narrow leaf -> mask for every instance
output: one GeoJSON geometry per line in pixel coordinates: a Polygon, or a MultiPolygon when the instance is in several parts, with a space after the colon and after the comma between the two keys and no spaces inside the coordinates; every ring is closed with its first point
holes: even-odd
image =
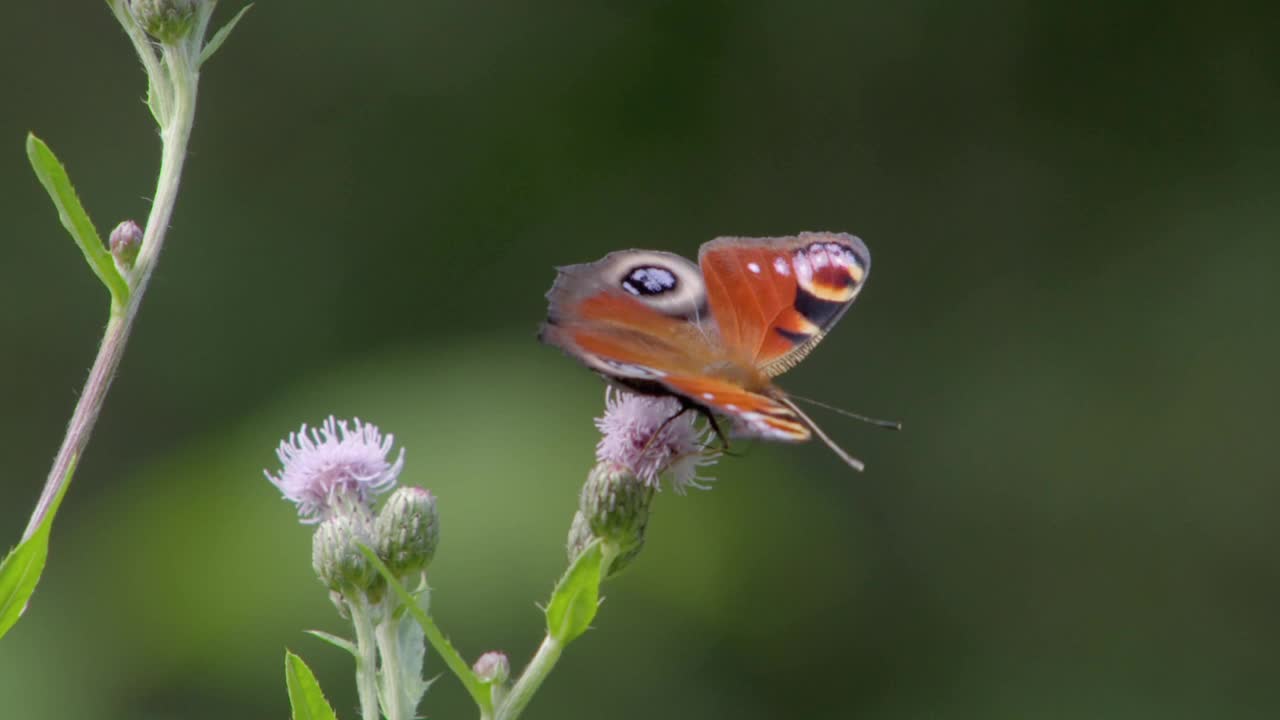
{"type": "Polygon", "coordinates": [[[117,270],[95,227],[86,213],[77,196],[65,169],[47,145],[33,134],[28,134],[26,149],[30,163],[37,177],[46,190],[58,211],[60,221],[79,246],[90,267],[107,288],[116,302],[122,304],[127,300],[129,292],[128,286],[117,270]]]}
{"type": "Polygon", "coordinates": [[[595,616],[599,605],[599,587],[601,582],[602,544],[597,540],[583,550],[558,583],[546,608],[548,634],[565,646],[587,630],[595,616]]]}
{"type": "Polygon", "coordinates": [[[73,458],[59,490],[43,520],[34,533],[11,551],[0,565],[0,637],[4,636],[23,614],[40,578],[46,562],[52,523],[75,469],[77,459],[73,458]]]}
{"type": "Polygon", "coordinates": [[[355,657],[359,657],[359,653],[356,645],[352,642],[346,639],[323,631],[315,630],[307,630],[305,632],[350,653],[355,657]]]}
{"type": "Polygon", "coordinates": [[[286,680],[293,720],[336,720],[336,714],[325,698],[313,673],[301,658],[286,650],[286,680]]]}
{"type": "Polygon", "coordinates": [[[422,607],[416,597],[401,584],[372,549],[361,544],[360,549],[375,567],[421,627],[426,638],[447,666],[459,679],[478,706],[483,710],[491,710],[492,704],[488,686],[479,680],[466,662],[422,607]]]}
{"type": "Polygon", "coordinates": [[[229,21],[218,30],[214,34],[202,49],[197,66],[198,67],[208,60],[221,46],[229,36],[234,27],[253,5],[251,3],[243,8],[229,21]]]}

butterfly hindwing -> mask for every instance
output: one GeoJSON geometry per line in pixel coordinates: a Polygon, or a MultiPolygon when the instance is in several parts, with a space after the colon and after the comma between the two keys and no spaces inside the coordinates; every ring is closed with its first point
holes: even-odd
{"type": "Polygon", "coordinates": [[[674,393],[694,403],[731,419],[738,434],[747,435],[768,439],[795,442],[808,440],[811,434],[808,426],[791,409],[769,396],[745,390],[738,384],[708,376],[668,376],[658,379],[659,383],[674,393]]]}
{"type": "Polygon", "coordinates": [[[720,339],[729,354],[751,364],[769,376],[777,376],[794,366],[816,345],[854,301],[870,270],[870,253],[860,238],[844,233],[802,233],[797,236],[774,238],[746,238],[724,237],[703,244],[698,258],[706,287],[708,309],[719,327],[720,339]]]}

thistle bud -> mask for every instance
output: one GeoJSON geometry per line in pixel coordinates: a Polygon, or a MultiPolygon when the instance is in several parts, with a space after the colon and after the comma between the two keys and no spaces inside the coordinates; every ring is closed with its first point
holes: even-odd
{"type": "Polygon", "coordinates": [[[594,538],[599,538],[613,547],[613,560],[605,575],[612,576],[627,566],[635,557],[642,547],[655,487],[644,482],[616,464],[603,461],[593,468],[581,492],[580,511],[575,517],[570,534],[570,561],[594,538]]]}
{"type": "Polygon", "coordinates": [[[134,220],[127,220],[118,224],[111,232],[109,236],[109,249],[114,258],[117,268],[123,272],[132,268],[139,252],[143,237],[143,231],[134,220]]]}
{"type": "Polygon", "coordinates": [[[374,523],[373,534],[377,554],[397,577],[404,577],[424,570],[432,560],[439,540],[439,524],[435,498],[430,492],[422,488],[405,486],[398,489],[390,495],[374,523]]]}
{"type": "Polygon", "coordinates": [[[508,658],[504,653],[497,651],[491,651],[483,654],[476,662],[473,667],[473,671],[481,682],[488,684],[495,684],[500,685],[506,682],[510,675],[510,664],[508,658]]]}
{"type": "Polygon", "coordinates": [[[380,594],[381,576],[359,548],[359,544],[370,544],[372,520],[367,510],[357,506],[333,515],[320,524],[313,537],[313,567],[319,579],[331,590],[346,596],[355,591],[360,591],[372,597],[380,594]]]}
{"type": "Polygon", "coordinates": [[[614,543],[624,549],[642,542],[649,515],[654,489],[617,465],[610,463],[600,463],[593,468],[582,490],[579,509],[589,522],[592,533],[603,540],[614,543]]]}
{"type": "Polygon", "coordinates": [[[183,39],[191,30],[195,22],[197,5],[205,0],[129,0],[129,9],[140,26],[153,37],[163,43],[175,43],[183,39]]]}

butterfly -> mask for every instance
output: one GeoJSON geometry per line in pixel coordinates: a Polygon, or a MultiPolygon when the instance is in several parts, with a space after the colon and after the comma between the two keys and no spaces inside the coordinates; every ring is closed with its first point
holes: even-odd
{"type": "Polygon", "coordinates": [[[852,467],[860,471],[864,465],[833,443],[772,380],[804,359],[852,304],[868,278],[871,255],[862,240],[847,233],[807,232],[792,236],[771,238],[721,237],[701,245],[697,265],[678,255],[662,251],[626,250],[611,253],[596,262],[561,267],[550,291],[548,315],[538,338],[562,350],[614,384],[641,394],[676,397],[682,404],[682,412],[692,409],[706,416],[722,440],[715,414],[730,418],[736,435],[791,442],[807,441],[815,433],[852,467]]]}

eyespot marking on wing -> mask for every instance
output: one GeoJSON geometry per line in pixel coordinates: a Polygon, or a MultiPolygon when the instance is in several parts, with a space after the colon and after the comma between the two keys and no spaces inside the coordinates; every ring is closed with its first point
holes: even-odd
{"type": "MultiPolygon", "coordinates": [[[[792,261],[800,290],[819,300],[839,304],[847,303],[855,297],[860,285],[866,274],[866,264],[854,246],[833,242],[814,242],[793,252],[792,261]]],[[[804,313],[821,326],[822,321],[809,314],[804,313]]]]}
{"type": "Polygon", "coordinates": [[[679,284],[677,277],[672,271],[664,267],[649,265],[641,265],[633,268],[622,277],[621,285],[626,292],[636,296],[652,296],[676,290],[679,284]]]}

